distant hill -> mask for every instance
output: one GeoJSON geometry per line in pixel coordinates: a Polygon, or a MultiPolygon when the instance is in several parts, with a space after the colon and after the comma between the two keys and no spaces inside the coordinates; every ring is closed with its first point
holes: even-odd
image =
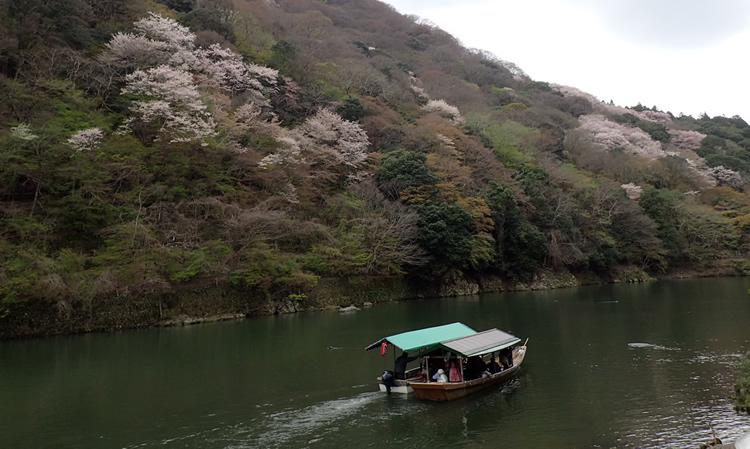
{"type": "Polygon", "coordinates": [[[528,78],[522,69],[483,50],[463,48],[455,38],[430,23],[404,15],[377,0],[165,0],[161,1],[7,0],[0,11],[0,333],[6,336],[158,324],[188,316],[266,313],[385,300],[421,294],[447,294],[518,288],[541,288],[590,282],[635,281],[676,274],[746,274],[750,200],[744,189],[750,170],[750,128],[742,118],[678,116],[641,105],[621,108],[573,88],[528,78]]]}

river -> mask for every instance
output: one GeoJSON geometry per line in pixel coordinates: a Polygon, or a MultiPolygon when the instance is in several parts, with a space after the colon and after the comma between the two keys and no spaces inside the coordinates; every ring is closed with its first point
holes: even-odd
{"type": "Polygon", "coordinates": [[[698,443],[710,440],[711,423],[725,443],[750,430],[750,416],[734,413],[730,397],[736,377],[735,365],[750,348],[750,278],[723,278],[582,287],[549,291],[507,293],[411,301],[380,305],[348,313],[312,312],[192,326],[0,342],[0,448],[385,448],[668,448],[697,449],[698,443]],[[378,392],[373,378],[392,365],[392,353],[382,358],[377,350],[365,352],[364,347],[385,335],[458,321],[480,330],[497,327],[529,340],[528,353],[518,377],[502,386],[452,403],[428,403],[378,392]]]}

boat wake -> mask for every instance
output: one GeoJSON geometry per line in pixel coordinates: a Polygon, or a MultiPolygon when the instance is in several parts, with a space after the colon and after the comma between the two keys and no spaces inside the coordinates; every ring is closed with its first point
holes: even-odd
{"type": "Polygon", "coordinates": [[[261,418],[261,422],[253,422],[251,426],[239,425],[235,429],[231,429],[233,443],[227,445],[228,448],[278,448],[296,446],[304,439],[308,445],[312,444],[330,434],[352,425],[356,417],[362,416],[361,410],[377,400],[382,400],[381,392],[367,392],[354,397],[332,400],[298,409],[294,408],[268,414],[261,418]]]}
{"type": "Polygon", "coordinates": [[[628,343],[628,346],[632,349],[638,349],[642,348],[658,350],[669,351],[676,351],[681,350],[678,348],[674,348],[658,345],[648,343],[636,342],[628,343]]]}

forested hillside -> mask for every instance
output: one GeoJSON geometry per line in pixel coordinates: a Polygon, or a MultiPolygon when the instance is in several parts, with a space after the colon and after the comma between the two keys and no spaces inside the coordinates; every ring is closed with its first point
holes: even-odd
{"type": "Polygon", "coordinates": [[[0,330],[5,335],[155,324],[183,314],[258,313],[394,298],[384,284],[410,295],[521,288],[593,282],[640,280],[677,273],[746,274],[750,199],[743,189],[750,173],[750,127],[742,118],[676,116],[655,107],[623,107],[604,102],[574,88],[531,79],[519,67],[482,50],[464,48],[455,38],[421,18],[405,16],[375,0],[0,0],[0,330]]]}

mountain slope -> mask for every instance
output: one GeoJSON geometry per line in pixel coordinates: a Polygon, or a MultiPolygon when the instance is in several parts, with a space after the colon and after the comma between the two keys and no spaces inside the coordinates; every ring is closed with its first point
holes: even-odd
{"type": "Polygon", "coordinates": [[[521,286],[555,274],[574,282],[643,279],[675,270],[721,268],[723,273],[743,273],[749,199],[742,189],[750,160],[750,127],[740,118],[675,116],[638,105],[628,109],[604,103],[576,89],[532,80],[518,67],[483,51],[466,49],[444,31],[376,1],[208,1],[52,2],[7,0],[0,16],[2,202],[0,206],[0,325],[9,336],[23,326],[54,332],[62,328],[134,326],[157,323],[184,314],[255,313],[419,294],[521,286]]]}

